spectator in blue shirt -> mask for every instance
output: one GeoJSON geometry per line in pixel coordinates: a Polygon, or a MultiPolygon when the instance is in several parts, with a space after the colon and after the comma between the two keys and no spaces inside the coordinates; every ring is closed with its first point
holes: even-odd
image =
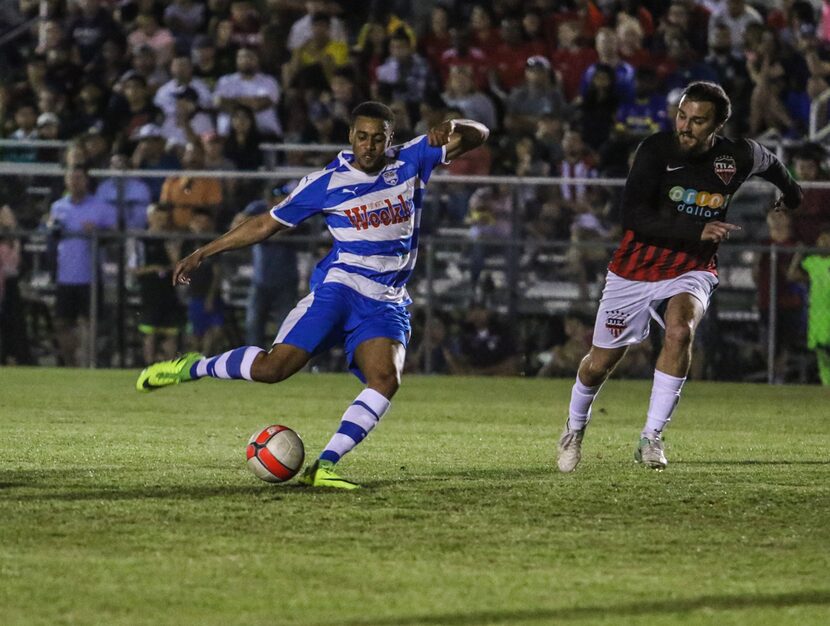
{"type": "MultiPolygon", "coordinates": [[[[246,311],[245,328],[247,344],[261,347],[265,345],[265,327],[269,318],[274,318],[278,326],[295,304],[298,296],[298,282],[297,247],[287,243],[283,237],[281,241],[267,241],[254,245],[252,249],[253,271],[246,311]]],[[[263,199],[251,202],[245,209],[236,216],[231,226],[233,228],[256,216],[267,212],[274,206],[280,203],[296,187],[296,181],[284,184],[269,186],[265,192],[263,199]]]]}
{"type": "Polygon", "coordinates": [[[97,285],[97,268],[94,272],[91,239],[77,235],[91,233],[95,230],[113,228],[116,223],[114,208],[98,199],[89,192],[89,176],[85,168],[75,167],[68,170],[65,177],[66,195],[53,203],[50,210],[48,225],[57,240],[55,325],[60,359],[64,366],[86,365],[90,355],[81,354],[88,343],[85,339],[88,329],[91,289],[97,285]]]}
{"type": "MultiPolygon", "coordinates": [[[[147,226],[147,210],[151,200],[151,190],[143,180],[132,177],[120,177],[124,189],[119,199],[119,178],[111,177],[101,181],[97,187],[95,195],[98,200],[116,208],[116,217],[120,214],[119,208],[122,202],[123,225],[126,230],[144,230],[147,226]]],[[[127,157],[122,154],[116,154],[111,157],[110,164],[111,169],[122,170],[128,168],[127,157]]]]}

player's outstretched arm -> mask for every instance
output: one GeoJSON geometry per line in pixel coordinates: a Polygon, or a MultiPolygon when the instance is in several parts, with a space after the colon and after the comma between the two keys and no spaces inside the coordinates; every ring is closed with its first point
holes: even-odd
{"type": "Polygon", "coordinates": [[[427,134],[430,145],[435,146],[441,146],[446,145],[446,159],[450,161],[483,144],[489,136],[489,129],[484,125],[473,120],[465,119],[456,119],[444,122],[429,130],[427,134]]]}
{"type": "Polygon", "coordinates": [[[289,228],[284,224],[277,221],[269,213],[265,213],[248,220],[198,249],[177,263],[172,278],[174,284],[190,284],[190,275],[201,263],[206,258],[222,252],[247,246],[261,241],[280,231],[289,228]]]}

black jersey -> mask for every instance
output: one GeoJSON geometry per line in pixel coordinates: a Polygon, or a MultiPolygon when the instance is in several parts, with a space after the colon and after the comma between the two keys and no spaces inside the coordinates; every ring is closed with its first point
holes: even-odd
{"type": "Polygon", "coordinates": [[[700,239],[705,223],[711,221],[724,221],[732,199],[743,182],[754,174],[774,184],[782,191],[788,208],[795,208],[800,203],[801,191],[778,158],[758,143],[749,139],[733,140],[718,136],[710,149],[700,155],[685,155],[680,151],[674,132],[661,132],[647,138],[639,146],[623,193],[623,220],[624,236],[609,265],[609,270],[622,277],[634,280],[653,281],[672,278],[694,270],[703,270],[717,274],[717,243],[700,239]]]}

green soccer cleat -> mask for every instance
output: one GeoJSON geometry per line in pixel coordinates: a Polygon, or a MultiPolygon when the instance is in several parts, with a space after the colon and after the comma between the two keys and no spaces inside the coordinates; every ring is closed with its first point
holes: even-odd
{"type": "Polygon", "coordinates": [[[361,486],[345,479],[337,475],[333,470],[334,464],[330,462],[317,460],[312,465],[308,466],[298,480],[300,484],[313,487],[323,487],[350,490],[358,489],[361,486]]]}
{"type": "Polygon", "coordinates": [[[205,357],[198,353],[186,353],[177,359],[158,362],[149,366],[142,371],[136,382],[136,389],[141,392],[149,392],[167,386],[186,382],[191,380],[190,369],[195,362],[205,357]]]}
{"type": "Polygon", "coordinates": [[[664,453],[663,440],[658,436],[653,439],[642,437],[634,454],[635,461],[655,470],[663,470],[667,467],[668,463],[664,453]]]}

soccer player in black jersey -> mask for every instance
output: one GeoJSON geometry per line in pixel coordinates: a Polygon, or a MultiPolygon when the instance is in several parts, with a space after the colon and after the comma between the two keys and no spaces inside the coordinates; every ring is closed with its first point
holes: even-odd
{"type": "Polygon", "coordinates": [[[731,101],[719,85],[708,82],[692,82],[683,92],[676,118],[674,132],[661,132],[648,137],[639,145],[623,194],[623,238],[610,263],[596,319],[592,347],[581,362],[571,396],[568,421],[558,443],[558,466],[561,472],[572,472],[580,461],[582,440],[590,418],[592,401],[629,346],[647,338],[650,318],[654,318],[665,330],[664,344],[657,360],[647,417],[634,458],[648,467],[661,470],[667,466],[661,435],[677,404],[690,364],[693,337],[717,284],[717,245],[741,227],[728,222],[725,214],[734,195],[743,182],[754,174],[776,185],[783,195],[776,202],[778,210],[795,209],[801,202],[802,191],[776,156],[751,139],[731,140],[718,134],[731,114],[731,101]],[[665,300],[667,305],[661,319],[654,309],[665,300]]]}

